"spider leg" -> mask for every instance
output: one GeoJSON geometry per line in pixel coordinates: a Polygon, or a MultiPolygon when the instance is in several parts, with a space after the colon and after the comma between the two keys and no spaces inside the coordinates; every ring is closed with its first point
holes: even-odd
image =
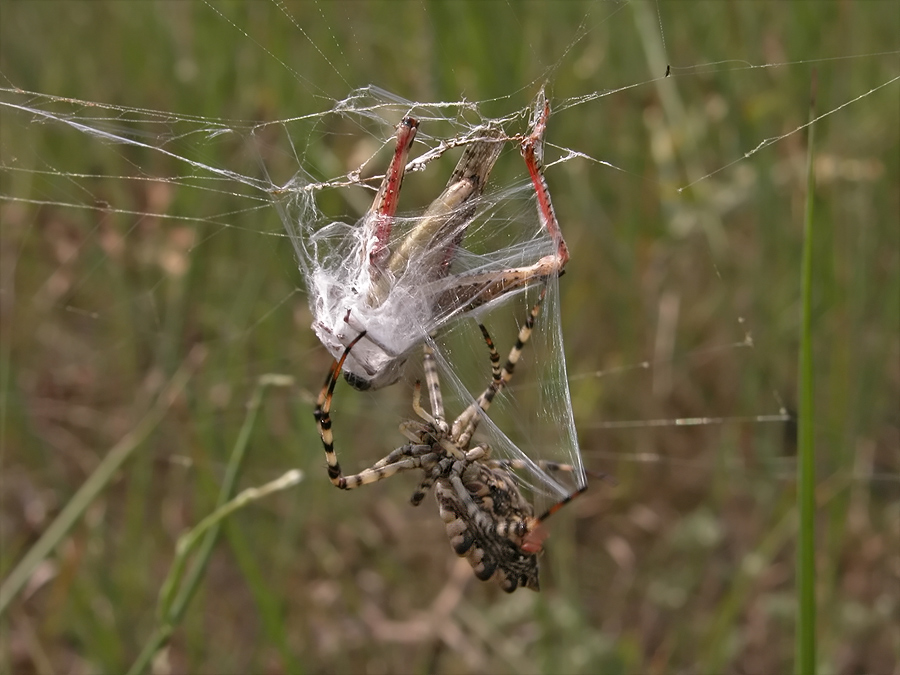
{"type": "Polygon", "coordinates": [[[484,325],[479,322],[478,326],[483,336],[485,342],[489,350],[490,356],[492,375],[492,383],[498,386],[501,379],[500,356],[496,349],[492,339],[489,333],[484,325]]]}
{"type": "Polygon", "coordinates": [[[333,362],[328,375],[318,397],[314,415],[326,457],[328,475],[332,483],[339,488],[346,489],[346,480],[342,473],[334,448],[332,427],[330,412],[335,386],[344,363],[352,348],[366,335],[364,330],[346,347],[340,359],[333,362]]]}
{"type": "MultiPolygon", "coordinates": [[[[417,434],[400,426],[413,443],[396,449],[373,466],[357,474],[344,476],[335,452],[330,412],[335,386],[344,363],[351,350],[365,335],[364,330],[346,347],[340,359],[334,361],[317,400],[317,404],[314,414],[325,452],[329,478],[334,485],[341,489],[353,489],[359,486],[379,481],[400,472],[420,468],[428,470],[437,463],[438,457],[436,453],[428,452],[433,446],[421,442],[427,439],[422,430],[417,434]]],[[[418,405],[418,386],[413,405],[418,405]]]]}
{"type": "Polygon", "coordinates": [[[427,424],[437,427],[438,423],[437,419],[423,408],[421,405],[421,384],[420,380],[416,380],[414,387],[413,400],[412,404],[413,410],[420,418],[424,419],[427,424]]]}
{"type": "Polygon", "coordinates": [[[435,482],[437,478],[434,474],[429,474],[418,485],[410,498],[411,505],[418,506],[422,501],[435,482]]]}
{"type": "Polygon", "coordinates": [[[423,362],[426,383],[428,390],[431,408],[435,424],[442,432],[446,433],[449,429],[446,423],[442,396],[438,374],[433,350],[431,346],[426,343],[424,347],[423,362]]]}
{"type": "Polygon", "coordinates": [[[366,335],[364,330],[346,347],[340,359],[333,362],[326,380],[317,400],[317,404],[314,414],[325,452],[329,478],[334,485],[341,489],[351,489],[381,480],[400,472],[429,466],[437,461],[436,455],[424,453],[431,447],[420,443],[401,446],[375,465],[355,475],[344,476],[335,453],[330,411],[335,387],[344,362],[354,345],[366,335]]]}
{"type": "Polygon", "coordinates": [[[392,476],[398,473],[415,469],[422,469],[436,462],[438,455],[434,453],[426,454],[415,454],[415,450],[418,446],[407,445],[397,449],[393,452],[399,452],[405,458],[377,467],[373,466],[351,476],[342,476],[342,483],[339,487],[343,489],[354,489],[363,485],[371,484],[392,476]]]}
{"type": "Polygon", "coordinates": [[[508,356],[503,368],[498,373],[495,365],[500,359],[495,359],[497,354],[486,328],[482,324],[480,327],[491,352],[492,370],[492,381],[480,396],[453,422],[452,437],[457,439],[457,444],[461,447],[466,447],[480,422],[480,412],[487,411],[496,395],[500,391],[510,382],[522,353],[533,332],[533,328],[547,290],[543,289],[536,303],[526,317],[525,322],[520,329],[515,343],[508,356]]]}
{"type": "Polygon", "coordinates": [[[587,491],[588,485],[586,484],[578,489],[547,509],[543,514],[535,518],[530,518],[526,525],[521,547],[523,551],[530,553],[537,553],[541,551],[543,542],[548,535],[542,526],[547,519],[577,497],[587,491]]]}
{"type": "Polygon", "coordinates": [[[388,465],[396,462],[405,457],[417,457],[424,456],[433,452],[432,445],[427,445],[412,443],[397,448],[373,465],[371,469],[379,469],[388,465]]]}
{"type": "MultiPolygon", "coordinates": [[[[444,448],[449,455],[456,459],[464,459],[464,446],[447,437],[449,428],[444,418],[444,411],[439,379],[433,349],[426,342],[424,346],[423,365],[429,392],[430,402],[434,415],[430,414],[421,407],[421,385],[419,381],[415,382],[413,401],[413,410],[424,420],[434,428],[434,434],[430,436],[444,448]]],[[[428,433],[421,440],[425,440],[428,433]]]]}
{"type": "Polygon", "coordinates": [[[427,493],[438,479],[448,471],[454,460],[448,457],[438,460],[432,469],[423,479],[417,487],[410,499],[410,503],[414,506],[418,506],[424,498],[427,493]]]}
{"type": "Polygon", "coordinates": [[[400,432],[414,444],[419,443],[427,442],[430,427],[425,423],[420,422],[413,420],[404,420],[399,426],[400,432]]]}

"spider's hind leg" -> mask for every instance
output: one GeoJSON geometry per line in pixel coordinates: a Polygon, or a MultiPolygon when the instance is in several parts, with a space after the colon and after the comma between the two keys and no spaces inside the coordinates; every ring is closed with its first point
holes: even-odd
{"type": "Polygon", "coordinates": [[[486,412],[499,392],[509,384],[525,347],[530,339],[547,290],[545,285],[536,302],[528,314],[518,333],[515,344],[511,349],[503,367],[499,368],[500,359],[491,337],[485,326],[478,324],[489,350],[492,369],[492,380],[482,394],[453,422],[452,435],[460,446],[465,447],[478,427],[481,411],[486,412]]]}

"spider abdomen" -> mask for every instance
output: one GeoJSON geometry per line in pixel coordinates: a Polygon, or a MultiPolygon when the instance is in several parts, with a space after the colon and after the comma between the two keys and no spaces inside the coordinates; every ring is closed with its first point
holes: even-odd
{"type": "Polygon", "coordinates": [[[539,567],[536,553],[523,550],[520,524],[534,515],[529,501],[525,500],[509,473],[503,469],[490,467],[483,463],[473,461],[462,473],[466,496],[460,496],[447,477],[438,480],[435,486],[435,494],[451,545],[456,554],[467,559],[478,579],[485,580],[494,579],[505,592],[512,592],[520,586],[539,590],[539,567]]]}

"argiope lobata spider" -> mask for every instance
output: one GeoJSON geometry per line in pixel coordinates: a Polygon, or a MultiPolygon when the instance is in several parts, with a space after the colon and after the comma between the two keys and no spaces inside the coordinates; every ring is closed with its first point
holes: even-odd
{"type": "Polygon", "coordinates": [[[452,319],[514,292],[561,274],[570,256],[556,218],[542,168],[543,140],[550,109],[543,90],[537,96],[529,134],[509,137],[490,125],[478,128],[472,137],[454,143],[465,144],[465,150],[441,195],[416,219],[397,218],[400,190],[419,122],[409,115],[398,124],[393,156],[370,209],[356,227],[348,229],[352,243],[350,255],[335,258],[336,266],[321,266],[308,282],[316,335],[335,358],[339,358],[351,341],[365,333],[344,364],[345,379],[357,389],[376,389],[396,382],[412,349],[452,319]],[[490,174],[504,144],[511,139],[518,142],[536,197],[540,228],[549,235],[551,248],[523,258],[479,257],[481,265],[459,272],[459,253],[471,225],[490,174]]]}
{"type": "MultiPolygon", "coordinates": [[[[430,345],[425,344],[423,364],[431,410],[430,414],[421,405],[421,383],[416,381],[412,407],[421,420],[408,420],[401,424],[400,430],[411,442],[396,449],[370,467],[355,475],[344,476],[335,453],[330,413],[334,389],[343,363],[363,334],[350,343],[341,358],[334,362],[318,399],[315,416],[325,451],[329,478],[336,487],[349,490],[387,478],[401,472],[419,469],[425,474],[411,498],[412,505],[418,505],[432,485],[453,551],[468,560],[480,580],[495,579],[504,591],[512,592],[520,586],[539,591],[539,571],[538,558],[544,537],[541,526],[548,517],[587,488],[581,487],[536,518],[532,504],[522,495],[511,470],[523,468],[520,460],[491,459],[488,444],[471,444],[480,419],[498,393],[510,382],[522,352],[530,337],[544,297],[545,289],[527,317],[503,367],[487,329],[479,324],[490,353],[493,377],[486,389],[449,425],[446,420],[434,353],[430,345]]],[[[574,471],[570,465],[543,462],[542,469],[552,471],[574,471]]]]}

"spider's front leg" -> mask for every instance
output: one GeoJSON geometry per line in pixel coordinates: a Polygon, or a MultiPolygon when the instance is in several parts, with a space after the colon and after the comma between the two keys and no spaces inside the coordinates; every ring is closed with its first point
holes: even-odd
{"type": "Polygon", "coordinates": [[[437,461],[437,456],[433,454],[423,454],[419,451],[423,446],[407,445],[396,449],[392,454],[397,453],[403,458],[384,465],[371,467],[351,476],[340,476],[340,482],[337,486],[343,489],[353,489],[360,486],[377,482],[401,472],[425,468],[437,461]]]}
{"type": "Polygon", "coordinates": [[[328,375],[318,397],[314,415],[325,453],[329,479],[338,488],[346,489],[346,480],[343,474],[334,449],[334,442],[330,412],[335,386],[344,362],[352,346],[364,336],[364,331],[345,349],[340,359],[333,362],[328,375]]]}
{"type": "MultiPolygon", "coordinates": [[[[413,408],[417,415],[426,421],[426,427],[419,430],[420,436],[424,442],[426,434],[421,432],[430,428],[433,442],[441,447],[445,454],[427,473],[410,498],[410,503],[414,506],[418,506],[436,481],[449,473],[455,461],[468,458],[468,452],[464,456],[462,448],[449,437],[449,427],[444,416],[444,409],[439,377],[433,348],[426,343],[423,349],[423,365],[432,413],[428,413],[421,407],[421,386],[418,380],[414,386],[413,408]]],[[[407,422],[401,425],[401,430],[407,437],[411,437],[408,428],[413,422],[407,422]]]]}
{"type": "Polygon", "coordinates": [[[339,489],[353,489],[359,486],[376,482],[400,472],[430,466],[438,459],[427,452],[432,447],[418,443],[409,444],[396,449],[383,460],[374,466],[354,475],[344,476],[335,452],[330,411],[335,387],[345,360],[356,343],[366,335],[364,330],[345,349],[340,359],[333,363],[319,396],[314,414],[325,453],[329,479],[339,489]]]}
{"type": "Polygon", "coordinates": [[[541,291],[539,298],[527,316],[525,322],[520,329],[515,342],[502,369],[498,366],[500,359],[489,333],[484,325],[479,326],[490,353],[492,376],[491,382],[478,398],[454,421],[451,433],[461,447],[466,447],[479,424],[482,412],[487,412],[496,395],[511,381],[516,367],[524,349],[530,339],[546,293],[546,288],[541,291]]]}

